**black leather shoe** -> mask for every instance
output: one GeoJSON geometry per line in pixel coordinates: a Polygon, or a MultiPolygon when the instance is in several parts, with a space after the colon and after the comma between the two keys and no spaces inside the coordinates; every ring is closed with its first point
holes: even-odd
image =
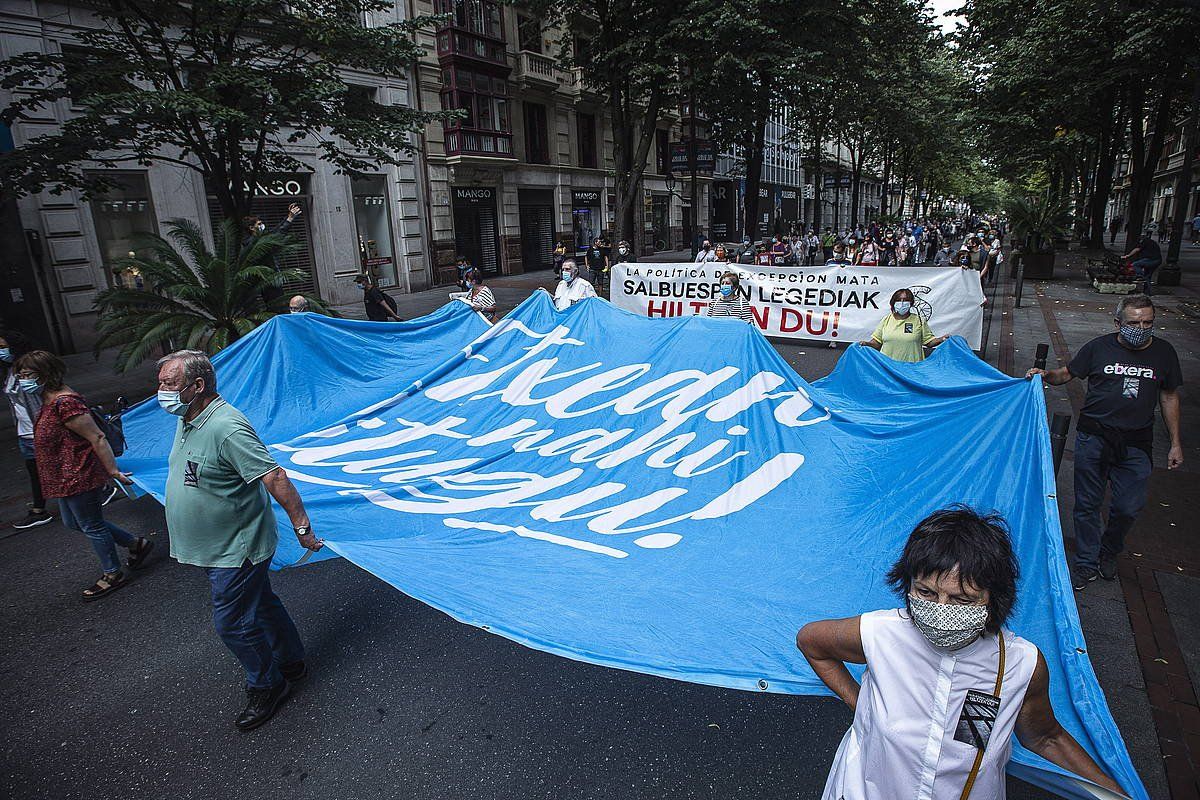
{"type": "Polygon", "coordinates": [[[308,676],[307,664],[302,660],[281,665],[280,670],[286,682],[290,684],[296,684],[305,680],[308,676]]]}
{"type": "Polygon", "coordinates": [[[290,685],[286,680],[275,687],[262,689],[254,688],[247,688],[248,703],[235,721],[235,726],[242,731],[250,731],[260,726],[270,720],[278,708],[290,693],[290,685]]]}

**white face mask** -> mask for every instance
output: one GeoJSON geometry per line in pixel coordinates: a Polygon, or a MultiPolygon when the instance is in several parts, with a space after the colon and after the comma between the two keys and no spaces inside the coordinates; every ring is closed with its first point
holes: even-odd
{"type": "Polygon", "coordinates": [[[627,248],[623,247],[619,247],[618,250],[621,255],[627,254],[628,250],[627,248]]]}
{"type": "Polygon", "coordinates": [[[987,605],[940,604],[910,594],[907,599],[913,623],[934,647],[951,650],[957,650],[971,643],[984,632],[988,615],[987,605]]]}
{"type": "Polygon", "coordinates": [[[181,391],[171,391],[159,390],[157,394],[158,401],[163,410],[170,414],[178,416],[184,416],[190,406],[190,402],[181,401],[181,391]]]}

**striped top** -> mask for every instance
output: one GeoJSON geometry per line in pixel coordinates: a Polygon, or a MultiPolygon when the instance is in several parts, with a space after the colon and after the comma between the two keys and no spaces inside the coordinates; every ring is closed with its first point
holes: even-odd
{"type": "Polygon", "coordinates": [[[466,293],[461,299],[477,311],[485,311],[494,308],[496,304],[495,297],[488,287],[481,285],[470,292],[466,293]]]}
{"type": "Polygon", "coordinates": [[[709,303],[707,316],[711,318],[726,318],[733,317],[747,323],[753,324],[750,304],[744,296],[735,294],[729,298],[719,297],[709,303]]]}

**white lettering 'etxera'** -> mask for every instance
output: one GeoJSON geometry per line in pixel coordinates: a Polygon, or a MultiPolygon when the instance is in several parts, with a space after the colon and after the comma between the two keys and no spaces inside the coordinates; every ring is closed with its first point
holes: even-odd
{"type": "Polygon", "coordinates": [[[1155,373],[1152,367],[1137,365],[1128,365],[1115,363],[1106,365],[1103,369],[1103,374],[1129,377],[1142,378],[1153,380],[1155,379],[1155,373]]]}

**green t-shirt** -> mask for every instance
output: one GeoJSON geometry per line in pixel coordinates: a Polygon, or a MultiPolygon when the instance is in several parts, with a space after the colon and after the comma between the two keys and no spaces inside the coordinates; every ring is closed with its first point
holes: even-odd
{"type": "Polygon", "coordinates": [[[217,398],[191,423],[180,419],[170,455],[165,507],[171,545],[171,555],[180,562],[205,567],[240,567],[247,561],[256,564],[272,556],[277,544],[276,521],[265,489],[259,478],[278,467],[246,418],[221,398],[217,398]]]}
{"type": "Polygon", "coordinates": [[[919,362],[925,359],[924,345],[935,338],[927,323],[912,311],[905,319],[897,319],[894,314],[889,312],[880,322],[872,335],[872,339],[881,344],[881,353],[893,359],[906,362],[919,362]]]}

